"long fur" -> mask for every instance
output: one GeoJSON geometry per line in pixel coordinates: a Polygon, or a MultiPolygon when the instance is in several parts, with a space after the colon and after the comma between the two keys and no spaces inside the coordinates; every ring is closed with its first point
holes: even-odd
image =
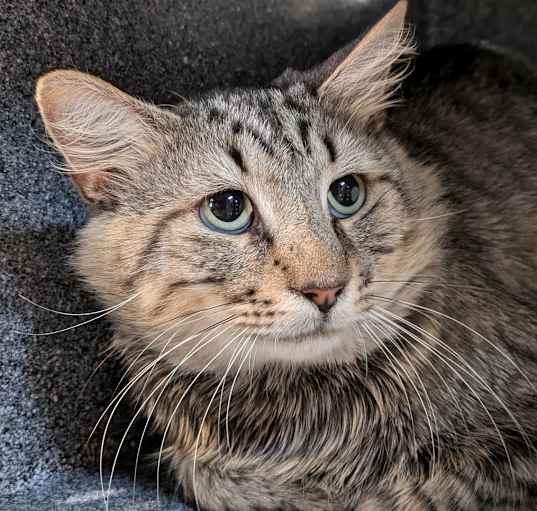
{"type": "Polygon", "coordinates": [[[66,71],[44,77],[38,85],[38,101],[49,131],[71,167],[82,193],[92,200],[94,215],[81,231],[74,265],[88,284],[110,308],[115,328],[113,347],[125,363],[129,379],[108,409],[112,414],[120,401],[134,395],[133,421],[141,415],[163,436],[157,456],[157,485],[167,464],[192,504],[208,511],[387,511],[456,511],[533,509],[537,485],[537,393],[536,320],[537,226],[536,129],[537,75],[521,63],[489,51],[466,47],[434,50],[417,58],[411,74],[404,79],[398,63],[413,51],[404,28],[405,2],[401,2],[366,36],[317,91],[300,82],[277,88],[215,92],[166,112],[137,101],[95,78],[66,71]],[[223,190],[241,190],[254,203],[252,226],[241,235],[229,235],[209,229],[198,213],[207,198],[223,190]],[[328,192],[333,181],[348,174],[358,175],[368,192],[363,207],[348,219],[335,219],[328,207],[328,192]],[[330,312],[324,315],[304,294],[305,289],[343,288],[330,312]],[[399,86],[405,101],[400,108],[387,110],[399,86]],[[120,184],[101,175],[128,174],[120,184]]]}
{"type": "Polygon", "coordinates": [[[395,94],[401,82],[409,71],[411,59],[415,54],[415,46],[411,28],[401,26],[399,10],[406,8],[400,2],[382,21],[386,26],[377,27],[368,33],[365,37],[322,85],[319,90],[320,97],[334,109],[356,123],[370,122],[399,101],[395,94]]]}

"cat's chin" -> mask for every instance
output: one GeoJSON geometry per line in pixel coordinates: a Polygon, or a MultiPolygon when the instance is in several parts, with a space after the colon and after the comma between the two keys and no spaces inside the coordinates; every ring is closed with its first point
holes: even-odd
{"type": "Polygon", "coordinates": [[[329,363],[343,363],[350,362],[363,355],[364,351],[364,341],[358,337],[355,329],[336,329],[326,325],[322,325],[311,331],[284,336],[264,335],[258,338],[255,360],[255,364],[259,366],[279,364],[284,366],[313,365],[329,363]]]}
{"type": "Polygon", "coordinates": [[[325,322],[319,322],[318,324],[307,330],[298,332],[293,332],[276,336],[274,334],[268,333],[260,335],[261,339],[267,338],[267,339],[281,343],[301,343],[305,344],[313,342],[329,342],[332,336],[337,335],[341,332],[341,330],[325,322]]]}

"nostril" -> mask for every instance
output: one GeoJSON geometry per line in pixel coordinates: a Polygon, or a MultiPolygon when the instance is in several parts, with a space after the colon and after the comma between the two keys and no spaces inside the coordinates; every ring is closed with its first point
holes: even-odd
{"type": "Polygon", "coordinates": [[[340,295],[343,289],[341,286],[336,288],[321,288],[305,289],[301,291],[304,297],[311,301],[318,307],[321,312],[327,313],[335,304],[339,295],[340,295]]]}
{"type": "Polygon", "coordinates": [[[311,292],[303,292],[303,295],[309,300],[313,302],[315,302],[317,297],[316,298],[316,294],[311,292]]]}

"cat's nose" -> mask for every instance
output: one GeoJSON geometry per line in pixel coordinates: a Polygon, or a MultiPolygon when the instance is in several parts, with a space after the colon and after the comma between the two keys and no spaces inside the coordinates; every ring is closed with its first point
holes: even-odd
{"type": "Polygon", "coordinates": [[[338,297],[341,293],[343,289],[342,287],[336,287],[332,288],[326,288],[322,289],[318,288],[304,289],[300,292],[309,300],[316,304],[321,312],[326,313],[334,306],[336,302],[338,297]]]}

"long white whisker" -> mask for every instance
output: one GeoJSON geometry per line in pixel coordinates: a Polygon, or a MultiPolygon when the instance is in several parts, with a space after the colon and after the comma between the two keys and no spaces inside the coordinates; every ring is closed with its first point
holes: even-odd
{"type": "MultiPolygon", "coordinates": [[[[436,463],[436,458],[435,437],[431,418],[427,410],[427,407],[418,389],[413,380],[405,370],[408,381],[414,389],[424,411],[431,437],[432,457],[432,465],[431,476],[433,475],[433,471],[436,463]]],[[[406,358],[407,362],[414,373],[424,392],[430,409],[432,413],[432,405],[425,387],[415,368],[410,361],[400,349],[401,354],[406,358]]],[[[383,352],[388,359],[386,352],[381,340],[377,345],[383,352]]],[[[365,323],[362,326],[367,330],[372,338],[372,333],[365,323]]],[[[394,361],[400,365],[401,369],[404,369],[395,357],[394,361]]],[[[438,427],[435,420],[437,435],[438,438],[438,427]]]]}
{"type": "Polygon", "coordinates": [[[167,435],[174,417],[182,402],[190,390],[208,367],[224,352],[226,348],[234,342],[236,338],[232,338],[230,342],[229,340],[219,352],[211,358],[207,364],[203,367],[188,386],[177,404],[173,409],[164,431],[159,451],[159,454],[157,464],[157,501],[159,501],[160,477],[160,469],[163,449],[167,435]]]}
{"type": "Polygon", "coordinates": [[[232,383],[228,397],[226,409],[226,440],[228,449],[232,448],[231,447],[229,429],[229,415],[233,390],[239,375],[241,369],[247,357],[251,350],[255,346],[255,342],[254,342],[244,358],[241,361],[239,365],[232,383]]]}
{"type": "MultiPolygon", "coordinates": [[[[164,389],[166,387],[176,373],[186,361],[214,340],[216,337],[213,336],[201,346],[198,347],[195,352],[191,352],[188,356],[184,357],[182,361],[172,370],[170,374],[165,380],[160,382],[153,390],[138,409],[134,416],[131,420],[124,433],[118,446],[113,462],[108,487],[108,493],[110,493],[114,472],[121,449],[126,439],[126,438],[136,419],[142,412],[146,405],[159,388],[165,383],[164,389]]],[[[112,418],[119,404],[119,401],[113,410],[107,423],[103,437],[103,441],[101,445],[101,449],[104,450],[104,439],[112,418]]],[[[154,364],[165,358],[170,353],[177,349],[179,345],[175,346],[156,360],[154,364]]],[[[225,331],[233,326],[231,325],[223,330],[225,331]]],[[[233,316],[234,319],[237,316],[233,316]]],[[[162,395],[163,389],[160,395],[162,395]]]]}
{"type": "MultiPolygon", "coordinates": [[[[133,482],[133,497],[134,499],[139,460],[144,437],[149,426],[150,420],[155,409],[168,384],[166,383],[157,397],[151,409],[147,415],[146,421],[139,441],[136,455],[133,482]]],[[[211,332],[209,330],[199,341],[184,357],[182,363],[190,358],[190,355],[196,354],[194,352],[211,332]]],[[[137,407],[141,398],[145,393],[145,389],[152,376],[154,369],[158,366],[154,365],[147,376],[140,393],[140,398],[137,402],[136,405],[137,407]]],[[[162,355],[179,331],[176,331],[165,344],[158,356],[156,360],[162,360],[162,355]]],[[[194,321],[199,321],[204,319],[204,317],[198,318],[194,321]]],[[[201,312],[207,313],[207,310],[199,311],[201,312]]],[[[176,326],[182,326],[182,322],[176,326]]],[[[190,318],[193,315],[189,315],[190,318]]]]}
{"type": "MultiPolygon", "coordinates": [[[[507,406],[479,373],[459,354],[446,343],[426,330],[391,312],[379,307],[382,310],[398,320],[410,326],[428,337],[440,345],[445,350],[454,356],[469,369],[467,371],[464,367],[458,366],[458,367],[466,372],[470,371],[470,375],[474,377],[477,381],[481,383],[500,405],[505,411],[513,422],[517,427],[524,438],[527,446],[534,451],[535,448],[531,443],[527,434],[524,430],[519,422],[507,406]]],[[[410,309],[413,304],[404,303],[410,309]]]]}
{"type": "MultiPolygon", "coordinates": [[[[417,445],[417,438],[416,434],[414,416],[407,390],[400,373],[396,368],[393,362],[396,362],[405,375],[407,380],[410,382],[411,378],[408,372],[404,366],[400,364],[395,355],[390,354],[389,350],[384,351],[383,347],[383,343],[381,339],[377,336],[375,336],[378,341],[373,340],[378,347],[383,351],[391,366],[395,374],[398,379],[402,389],[405,395],[405,398],[409,412],[414,439],[415,445],[417,445]],[[393,361],[390,359],[393,358],[393,361]]],[[[379,328],[372,320],[370,326],[370,327],[374,327],[379,328]]],[[[391,338],[390,341],[395,344],[391,338]]],[[[399,346],[396,347],[399,349],[399,346]]]]}
{"type": "MultiPolygon", "coordinates": [[[[106,414],[113,406],[116,400],[123,398],[128,390],[133,386],[132,384],[137,382],[139,378],[135,376],[132,381],[127,384],[111,401],[105,409],[95,424],[87,440],[86,445],[88,444],[106,414]]],[[[210,330],[220,325],[219,321],[215,324],[205,328],[199,332],[185,339],[174,348],[174,349],[179,347],[210,330]]],[[[136,362],[150,346],[153,343],[149,343],[136,358],[134,362],[130,364],[117,385],[113,393],[116,393],[123,380],[127,377],[130,370],[136,362]]],[[[141,378],[151,367],[154,367],[155,363],[159,360],[157,356],[157,360],[145,366],[139,374],[141,378]]],[[[177,323],[173,323],[170,328],[164,331],[165,333],[177,325],[177,323]]]]}
{"type": "MultiPolygon", "coordinates": [[[[92,379],[107,361],[111,358],[117,355],[116,354],[115,352],[111,351],[111,352],[107,354],[105,358],[101,361],[99,363],[92,372],[88,378],[80,391],[78,396],[78,400],[80,400],[86,391],[88,386],[91,382],[92,379]]],[[[87,447],[87,442],[86,445],[87,447]]]]}
{"type": "MultiPolygon", "coordinates": [[[[136,358],[129,367],[129,370],[152,344],[172,329],[176,329],[176,331],[172,334],[159,353],[159,358],[180,331],[179,327],[205,320],[208,313],[217,308],[220,309],[216,312],[221,312],[221,309],[226,306],[231,306],[235,305],[231,303],[227,303],[202,309],[190,314],[181,317],[179,322],[173,324],[163,332],[154,340],[145,347],[136,358]],[[201,315],[201,317],[195,317],[201,315]]],[[[150,379],[156,366],[153,366],[147,377],[140,393],[140,397],[144,394],[145,388],[147,383],[150,379]]]]}
{"type": "MultiPolygon", "coordinates": [[[[192,483],[194,495],[195,500],[197,509],[199,509],[199,504],[197,495],[196,484],[196,465],[199,443],[205,421],[211,406],[219,390],[219,387],[225,384],[225,374],[221,379],[214,392],[210,400],[202,419],[196,439],[194,453],[192,469],[192,483]]],[[[231,367],[237,357],[241,352],[243,348],[248,340],[248,337],[240,346],[232,356],[233,357],[228,367],[231,367]]],[[[241,335],[248,329],[244,329],[240,335],[241,335]]],[[[219,424],[218,427],[219,430],[219,424]]]]}
{"type": "MultiPolygon", "coordinates": [[[[368,357],[367,348],[365,342],[362,342],[362,355],[364,359],[365,370],[364,373],[364,381],[367,382],[368,376],[369,367],[368,364],[368,357]]],[[[361,337],[361,329],[359,324],[355,325],[352,325],[358,327],[359,331],[357,332],[360,337],[361,337]]]]}
{"type": "Polygon", "coordinates": [[[13,332],[19,334],[23,335],[40,336],[48,336],[57,334],[65,332],[86,325],[95,321],[117,310],[125,305],[131,301],[135,298],[140,295],[141,291],[130,297],[119,304],[111,308],[107,312],[98,315],[90,319],[69,327],[68,327],[54,331],[38,333],[19,331],[14,330],[13,332]]]}
{"type": "MultiPolygon", "coordinates": [[[[152,362],[148,364],[130,381],[116,398],[114,398],[101,417],[103,417],[110,408],[112,408],[114,401],[117,401],[112,410],[109,418],[106,424],[101,444],[100,457],[100,474],[102,491],[105,498],[105,506],[108,511],[108,502],[104,488],[103,471],[103,458],[105,438],[112,419],[122,399],[127,395],[130,390],[151,368],[157,364],[164,358],[187,342],[195,338],[236,318],[238,316],[231,316],[212,325],[204,329],[200,332],[189,337],[172,348],[152,362]]],[[[118,452],[124,442],[129,430],[137,417],[141,412],[142,408],[157,390],[160,386],[157,386],[136,413],[129,425],[122,439],[118,452]]],[[[172,372],[172,377],[179,368],[178,367],[172,372]]],[[[110,479],[109,492],[111,487],[111,481],[110,479]]],[[[201,349],[211,341],[208,341],[201,349]]],[[[100,422],[100,418],[94,430],[100,422]]],[[[117,456],[114,461],[117,462],[117,456]]]]}
{"type": "Polygon", "coordinates": [[[398,300],[396,302],[419,309],[424,310],[441,317],[447,319],[464,328],[492,347],[494,349],[508,361],[526,381],[537,394],[537,389],[527,376],[521,369],[517,363],[506,353],[497,346],[494,343],[471,327],[459,320],[441,312],[431,308],[407,302],[403,300],[398,300]]]}
{"type": "MultiPolygon", "coordinates": [[[[450,395],[456,407],[458,408],[461,418],[464,422],[466,428],[468,431],[468,427],[466,418],[455,394],[443,376],[429,359],[425,355],[421,353],[413,343],[410,343],[410,345],[423,362],[427,363],[431,370],[435,373],[446,388],[446,390],[450,395]]],[[[378,324],[373,321],[379,330],[385,329],[383,330],[391,339],[395,339],[400,335],[404,340],[404,336],[380,318],[381,314],[375,315],[373,319],[378,321],[378,324]]]]}
{"type": "MultiPolygon", "coordinates": [[[[150,367],[154,367],[153,363],[149,363],[137,374],[139,375],[135,377],[126,385],[122,389],[110,402],[101,414],[99,418],[93,427],[89,435],[85,445],[87,446],[107,413],[114,405],[115,401],[121,401],[136,382],[140,379],[142,375],[149,371],[150,367]]],[[[129,366],[125,371],[119,382],[114,390],[113,394],[115,394],[123,381],[128,375],[130,370],[136,362],[149,347],[153,343],[149,343],[129,366]]],[[[193,339],[199,333],[184,340],[180,345],[181,345],[193,339]]],[[[159,336],[153,340],[156,341],[159,336]]]]}
{"type": "MultiPolygon", "coordinates": [[[[220,395],[218,411],[218,424],[219,426],[217,431],[218,435],[218,444],[220,449],[221,445],[220,430],[221,412],[222,408],[224,392],[225,388],[225,383],[229,372],[235,360],[235,357],[229,362],[223,377],[224,383],[221,388],[220,395]]],[[[240,344],[233,354],[234,357],[235,353],[240,353],[251,337],[251,334],[245,338],[243,344],[240,344]]]]}
{"type": "MultiPolygon", "coordinates": [[[[468,370],[461,366],[451,359],[447,359],[436,349],[425,342],[416,335],[394,322],[384,316],[380,316],[383,320],[388,322],[398,329],[402,329],[417,342],[428,350],[435,354],[441,360],[460,378],[463,383],[480,403],[492,424],[504,449],[511,471],[512,476],[514,479],[514,470],[510,456],[503,436],[496,422],[482,400],[472,387],[457,373],[449,363],[453,364],[467,374],[468,370]]],[[[483,381],[476,372],[475,378],[486,387],[488,387],[489,392],[497,399],[517,425],[518,422],[512,415],[508,409],[487,384],[483,381]]],[[[471,371],[475,372],[471,366],[454,351],[454,356],[462,360],[468,367],[471,371]]],[[[396,315],[384,309],[379,309],[395,318],[396,315]]],[[[429,336],[433,338],[432,334],[424,331],[429,336]]],[[[420,328],[415,325],[411,324],[413,328],[420,328]]],[[[448,346],[443,346],[447,351],[447,348],[452,351],[448,346]]],[[[438,338],[436,342],[443,344],[438,338]]],[[[396,317],[400,321],[404,318],[396,317]]],[[[472,376],[472,373],[468,374],[472,376]]]]}
{"type": "Polygon", "coordinates": [[[115,308],[117,306],[115,305],[99,310],[90,312],[80,313],[72,313],[63,311],[59,311],[42,305],[21,294],[18,294],[19,298],[20,298],[31,304],[36,307],[41,309],[58,315],[69,316],[90,316],[107,312],[115,308]]]}
{"type": "Polygon", "coordinates": [[[468,209],[463,209],[465,210],[460,210],[446,213],[432,216],[413,219],[413,218],[409,219],[408,222],[416,222],[432,220],[443,218],[447,217],[461,214],[466,212],[470,210],[468,209]]]}

